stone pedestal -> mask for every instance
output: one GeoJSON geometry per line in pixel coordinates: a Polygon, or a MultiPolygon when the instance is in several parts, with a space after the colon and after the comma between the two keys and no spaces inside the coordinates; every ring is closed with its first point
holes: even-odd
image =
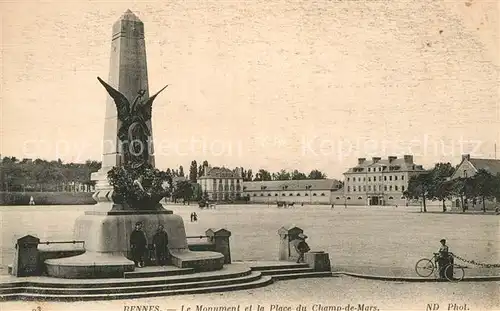
{"type": "Polygon", "coordinates": [[[15,248],[14,262],[13,262],[11,274],[19,277],[39,275],[38,258],[38,245],[40,241],[38,238],[30,235],[28,235],[18,239],[15,248]]]}
{"type": "Polygon", "coordinates": [[[311,252],[305,253],[304,258],[305,263],[307,263],[310,267],[314,269],[314,271],[331,271],[331,266],[329,256],[329,254],[322,251],[313,251],[311,252]]]}

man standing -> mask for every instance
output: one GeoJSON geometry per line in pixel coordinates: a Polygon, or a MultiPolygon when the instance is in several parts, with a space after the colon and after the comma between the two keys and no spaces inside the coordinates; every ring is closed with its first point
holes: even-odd
{"type": "Polygon", "coordinates": [[[132,259],[136,267],[144,267],[144,256],[146,251],[147,239],[145,234],[142,230],[143,224],[142,222],[138,222],[135,224],[135,228],[132,232],[130,238],[130,243],[132,255],[132,259]]]}
{"type": "Polygon", "coordinates": [[[168,247],[168,235],[164,230],[164,226],[160,224],[158,227],[157,231],[153,237],[153,245],[155,250],[155,254],[156,260],[157,265],[166,265],[167,263],[167,259],[169,254],[168,247]]]}
{"type": "Polygon", "coordinates": [[[307,236],[302,233],[301,232],[298,236],[299,242],[295,244],[296,246],[296,250],[299,255],[299,256],[296,262],[298,263],[303,262],[304,262],[304,254],[310,250],[309,246],[305,240],[306,238],[307,240],[307,236]]]}
{"type": "Polygon", "coordinates": [[[446,242],[445,238],[440,240],[441,245],[440,249],[439,249],[437,261],[438,261],[439,269],[439,276],[441,279],[445,279],[445,270],[446,266],[450,263],[449,254],[449,249],[447,245],[446,246],[446,242]]]}

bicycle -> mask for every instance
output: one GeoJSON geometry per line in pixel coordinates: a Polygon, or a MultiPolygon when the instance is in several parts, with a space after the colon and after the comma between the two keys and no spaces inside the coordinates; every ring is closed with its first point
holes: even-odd
{"type": "MultiPolygon", "coordinates": [[[[439,270],[437,260],[438,262],[439,253],[434,253],[432,260],[425,258],[421,259],[417,262],[415,266],[415,270],[418,275],[422,277],[428,277],[435,272],[437,278],[439,275],[439,270]]],[[[451,259],[448,264],[444,268],[444,274],[445,278],[449,281],[455,281],[455,282],[463,280],[464,276],[464,270],[462,266],[453,263],[453,253],[449,253],[449,258],[451,259]]]]}

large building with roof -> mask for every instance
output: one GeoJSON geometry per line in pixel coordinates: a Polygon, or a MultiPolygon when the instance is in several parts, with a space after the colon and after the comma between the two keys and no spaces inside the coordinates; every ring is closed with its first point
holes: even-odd
{"type": "Polygon", "coordinates": [[[319,179],[311,180],[307,179],[305,180],[285,180],[263,181],[251,181],[243,182],[243,190],[244,196],[248,197],[251,203],[256,203],[275,204],[278,202],[313,204],[330,204],[334,203],[332,198],[342,194],[342,183],[334,179],[319,179]]]}
{"type": "Polygon", "coordinates": [[[469,154],[464,154],[466,155],[462,155],[462,160],[461,162],[452,176],[451,179],[464,178],[472,177],[481,169],[485,170],[491,174],[495,176],[495,175],[500,174],[500,160],[493,159],[489,159],[471,158],[469,154]]]}
{"type": "Polygon", "coordinates": [[[240,167],[233,170],[223,167],[212,167],[208,166],[204,168],[204,174],[197,181],[200,186],[203,194],[208,194],[209,200],[221,202],[222,201],[228,201],[237,200],[242,197],[243,185],[242,170],[240,167]]]}
{"type": "Polygon", "coordinates": [[[386,160],[379,157],[373,157],[371,161],[364,158],[359,158],[356,166],[350,168],[344,174],[344,191],[343,198],[335,198],[343,200],[348,205],[396,205],[403,206],[408,203],[402,193],[408,189],[408,183],[411,177],[425,172],[424,168],[420,165],[414,163],[412,155],[405,155],[401,158],[394,156],[389,156],[386,160]]]}

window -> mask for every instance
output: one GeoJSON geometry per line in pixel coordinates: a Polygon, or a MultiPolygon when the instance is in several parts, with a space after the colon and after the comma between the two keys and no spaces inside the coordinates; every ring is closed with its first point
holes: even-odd
{"type": "Polygon", "coordinates": [[[358,196],[358,200],[361,200],[364,199],[360,196],[359,198],[358,196]]]}
{"type": "Polygon", "coordinates": [[[384,185],[384,191],[387,191],[387,187],[388,186],[384,185]]]}
{"type": "Polygon", "coordinates": [[[382,191],[382,185],[379,185],[379,191],[382,191]]]}
{"type": "Polygon", "coordinates": [[[402,189],[402,191],[405,191],[405,186],[403,184],[402,189]]]}
{"type": "Polygon", "coordinates": [[[270,192],[268,195],[269,196],[271,196],[270,192]]]}
{"type": "Polygon", "coordinates": [[[361,192],[362,190],[361,191],[361,186],[358,186],[358,191],[361,192]]]}
{"type": "Polygon", "coordinates": [[[383,168],[379,167],[379,171],[382,171],[382,169],[383,168]]]}
{"type": "Polygon", "coordinates": [[[392,191],[392,185],[389,186],[389,191],[392,191]]]}
{"type": "Polygon", "coordinates": [[[347,197],[347,200],[351,200],[351,197],[347,197]]]}
{"type": "Polygon", "coordinates": [[[308,193],[305,193],[305,196],[308,196],[308,193]]]}
{"type": "Polygon", "coordinates": [[[278,196],[277,192],[275,195],[276,196],[278,196]]]}
{"type": "Polygon", "coordinates": [[[368,168],[368,172],[372,171],[371,170],[371,168],[368,168]]]}
{"type": "Polygon", "coordinates": [[[394,180],[398,181],[396,180],[398,180],[398,176],[396,176],[398,175],[394,176],[394,180]]]}
{"type": "Polygon", "coordinates": [[[261,192],[260,196],[264,196],[263,192],[262,194],[261,192]]]}
{"type": "Polygon", "coordinates": [[[363,191],[366,191],[366,186],[363,186],[363,191]]]}
{"type": "Polygon", "coordinates": [[[379,176],[379,181],[382,181],[382,176],[379,176]]]}
{"type": "Polygon", "coordinates": [[[325,194],[323,193],[321,193],[321,196],[325,196],[325,194]]]}
{"type": "Polygon", "coordinates": [[[347,192],[350,192],[350,186],[347,186],[347,192]]]}
{"type": "Polygon", "coordinates": [[[401,178],[401,180],[404,180],[404,175],[402,175],[401,178]]]}
{"type": "Polygon", "coordinates": [[[314,192],[313,196],[317,196],[316,192],[315,194],[314,192]]]}
{"type": "Polygon", "coordinates": [[[366,181],[366,179],[367,178],[363,177],[363,181],[366,181]]]}
{"type": "Polygon", "coordinates": [[[348,183],[350,180],[349,176],[347,179],[348,183]]]}
{"type": "Polygon", "coordinates": [[[394,198],[391,196],[390,195],[389,200],[392,200],[394,198]]]}
{"type": "Polygon", "coordinates": [[[300,193],[297,193],[296,197],[297,196],[301,196],[300,193]]]}
{"type": "Polygon", "coordinates": [[[368,181],[371,182],[371,177],[368,177],[368,181]]]}
{"type": "Polygon", "coordinates": [[[389,180],[392,181],[392,176],[393,175],[389,176],[389,180]]]}
{"type": "Polygon", "coordinates": [[[368,186],[368,191],[371,191],[371,185],[368,186]]]}
{"type": "Polygon", "coordinates": [[[387,176],[384,176],[384,181],[387,181],[387,176]]]}
{"type": "Polygon", "coordinates": [[[291,194],[290,192],[289,196],[293,196],[292,192],[291,194]]]}
{"type": "Polygon", "coordinates": [[[336,200],[339,200],[340,198],[341,197],[336,197],[336,200]]]}
{"type": "Polygon", "coordinates": [[[398,186],[396,184],[395,189],[395,191],[398,191],[398,186]]]}
{"type": "Polygon", "coordinates": [[[254,192],[253,196],[255,197],[256,195],[254,192]]]}

